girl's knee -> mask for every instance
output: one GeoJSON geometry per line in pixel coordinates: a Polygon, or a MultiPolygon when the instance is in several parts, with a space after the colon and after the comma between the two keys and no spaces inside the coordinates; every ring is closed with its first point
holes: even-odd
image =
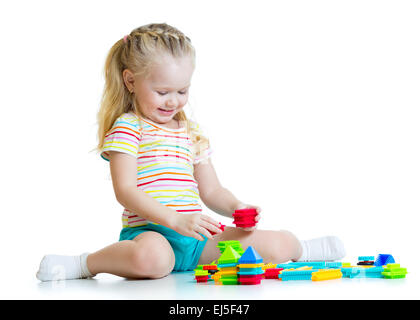
{"type": "Polygon", "coordinates": [[[173,270],[175,263],[175,256],[169,242],[164,237],[159,234],[149,234],[136,242],[131,253],[130,262],[132,272],[140,278],[161,278],[169,274],[173,270]]]}

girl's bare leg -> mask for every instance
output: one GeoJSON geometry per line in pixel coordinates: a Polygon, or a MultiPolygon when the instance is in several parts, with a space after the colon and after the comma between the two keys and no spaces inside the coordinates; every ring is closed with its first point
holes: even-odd
{"type": "Polygon", "coordinates": [[[240,228],[236,228],[226,227],[224,232],[214,236],[213,240],[209,239],[204,248],[198,264],[205,264],[210,263],[220,257],[220,250],[216,246],[219,241],[236,240],[240,241],[241,245],[245,251],[248,246],[252,246],[260,255],[264,260],[265,263],[282,263],[291,260],[298,260],[302,254],[302,248],[298,239],[293,234],[288,231],[283,230],[279,231],[265,230],[261,230],[245,231],[240,228]]]}
{"type": "Polygon", "coordinates": [[[94,253],[90,254],[87,258],[87,266],[90,272],[94,275],[101,273],[108,273],[122,277],[139,279],[144,278],[160,278],[169,274],[173,269],[175,262],[175,255],[169,243],[163,236],[158,233],[150,231],[142,233],[132,240],[121,241],[108,246],[94,253]]]}

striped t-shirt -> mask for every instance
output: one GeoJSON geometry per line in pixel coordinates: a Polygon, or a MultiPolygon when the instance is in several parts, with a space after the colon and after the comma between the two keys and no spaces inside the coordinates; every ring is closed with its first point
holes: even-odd
{"type": "MultiPolygon", "coordinates": [[[[176,129],[166,128],[148,119],[140,118],[132,113],[125,113],[118,118],[111,129],[106,135],[101,155],[104,159],[109,161],[108,151],[117,151],[131,155],[137,159],[137,187],[144,191],[162,204],[175,210],[180,213],[198,213],[202,211],[199,201],[199,193],[196,180],[193,175],[194,169],[193,165],[209,157],[212,152],[210,147],[200,152],[199,156],[193,156],[192,143],[185,127],[176,129]]],[[[124,208],[122,216],[123,228],[147,225],[150,221],[144,219],[124,208]]],[[[194,129],[203,134],[197,123],[189,120],[194,129]]]]}

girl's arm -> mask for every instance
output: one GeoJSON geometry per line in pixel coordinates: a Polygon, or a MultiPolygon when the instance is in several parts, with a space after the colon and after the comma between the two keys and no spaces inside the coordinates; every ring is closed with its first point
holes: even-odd
{"type": "Polygon", "coordinates": [[[174,210],[163,205],[155,199],[137,187],[137,159],[125,153],[110,151],[109,153],[111,174],[115,195],[118,202],[125,208],[143,218],[170,228],[184,235],[203,240],[199,233],[203,234],[209,238],[213,238],[207,230],[210,230],[216,233],[220,233],[219,224],[210,217],[198,214],[180,214],[174,210]]]}
{"type": "Polygon", "coordinates": [[[221,215],[228,217],[232,217],[232,213],[237,209],[247,206],[240,201],[227,189],[222,186],[218,178],[215,170],[211,162],[210,158],[209,158],[194,165],[194,176],[198,184],[199,193],[201,199],[206,206],[213,211],[221,215]]]}

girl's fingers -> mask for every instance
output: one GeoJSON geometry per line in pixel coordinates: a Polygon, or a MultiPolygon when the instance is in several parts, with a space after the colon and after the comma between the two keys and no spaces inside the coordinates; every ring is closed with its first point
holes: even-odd
{"type": "Polygon", "coordinates": [[[217,227],[212,224],[208,223],[209,222],[202,221],[201,226],[206,229],[213,232],[218,233],[220,233],[223,232],[221,231],[219,223],[217,227]]]}
{"type": "Polygon", "coordinates": [[[209,239],[212,239],[213,241],[213,237],[207,229],[203,227],[199,226],[196,231],[198,233],[200,233],[205,236],[209,239]]]}
{"type": "Polygon", "coordinates": [[[216,226],[217,227],[221,226],[219,225],[221,224],[212,218],[208,216],[204,215],[203,214],[201,218],[203,218],[201,219],[216,226]]]}
{"type": "Polygon", "coordinates": [[[200,241],[202,241],[205,239],[197,232],[193,232],[192,237],[200,241]]]}

